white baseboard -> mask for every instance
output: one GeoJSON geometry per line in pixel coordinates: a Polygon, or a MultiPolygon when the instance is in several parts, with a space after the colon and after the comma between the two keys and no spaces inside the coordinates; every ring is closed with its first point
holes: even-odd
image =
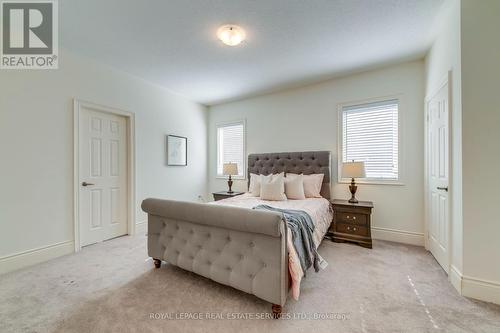
{"type": "Polygon", "coordinates": [[[399,230],[385,228],[375,227],[372,226],[371,231],[373,239],[383,240],[414,245],[420,246],[424,246],[424,234],[422,233],[411,232],[399,230]]]}
{"type": "Polygon", "coordinates": [[[500,304],[500,283],[493,281],[489,281],[467,276],[463,276],[462,285],[462,295],[468,297],[484,301],[493,303],[500,304]]]}
{"type": "MultiPolygon", "coordinates": [[[[74,241],[70,240],[25,251],[0,257],[0,274],[6,273],[56,258],[63,255],[70,254],[75,252],[74,241]]],[[[135,232],[144,235],[147,233],[147,221],[141,221],[135,225],[135,232]]]]}
{"type": "Polygon", "coordinates": [[[457,268],[453,265],[451,265],[449,275],[449,279],[454,288],[457,290],[460,295],[462,294],[462,290],[463,278],[462,274],[458,268],[457,268]]]}
{"type": "Polygon", "coordinates": [[[460,294],[467,297],[477,299],[483,301],[500,304],[500,282],[489,281],[462,275],[459,269],[452,264],[450,268],[449,278],[450,282],[458,292],[460,294]]]}
{"type": "Polygon", "coordinates": [[[143,234],[143,235],[147,233],[147,229],[148,223],[147,225],[147,220],[145,220],[136,223],[135,230],[136,234],[143,234]]]}
{"type": "Polygon", "coordinates": [[[495,303],[500,305],[500,282],[490,281],[468,276],[464,276],[454,265],[451,265],[449,277],[451,283],[460,294],[464,296],[476,299],[483,301],[495,303]]]}
{"type": "Polygon", "coordinates": [[[1,257],[0,258],[0,274],[6,273],[52,259],[64,255],[69,254],[74,252],[74,242],[71,240],[33,249],[26,251],[1,257]]]}

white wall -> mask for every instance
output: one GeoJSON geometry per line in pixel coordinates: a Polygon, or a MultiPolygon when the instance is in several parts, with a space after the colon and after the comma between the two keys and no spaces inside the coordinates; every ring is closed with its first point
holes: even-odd
{"type": "Polygon", "coordinates": [[[74,55],[62,49],[60,56],[60,69],[51,71],[0,71],[0,157],[0,272],[19,267],[21,258],[25,263],[42,260],[73,250],[73,97],[129,111],[136,113],[136,222],[147,220],[140,208],[140,202],[147,197],[173,198],[185,200],[197,200],[197,194],[206,195],[207,169],[207,155],[206,108],[177,95],[139,79],[98,64],[91,60],[74,55]],[[175,134],[188,137],[188,167],[167,167],[165,160],[165,134],[175,134]],[[21,256],[14,255],[38,248],[42,250],[21,256]]]}
{"type": "Polygon", "coordinates": [[[500,168],[500,155],[497,144],[500,140],[499,125],[500,121],[498,85],[500,87],[500,44],[497,39],[500,29],[500,2],[496,0],[448,0],[439,18],[438,33],[435,41],[426,58],[426,95],[432,94],[448,70],[452,70],[452,157],[453,169],[451,182],[452,208],[452,269],[450,273],[450,280],[458,291],[466,296],[500,304],[500,245],[498,238],[500,227],[497,208],[500,198],[497,190],[500,186],[498,175],[500,168]]]}
{"type": "MultiPolygon", "coordinates": [[[[401,131],[403,135],[404,169],[406,177],[404,186],[384,185],[360,185],[357,193],[358,199],[374,201],[375,207],[373,215],[373,237],[423,245],[423,200],[424,84],[424,61],[416,61],[332,80],[318,84],[210,107],[209,112],[209,191],[223,190],[227,187],[226,180],[216,179],[216,123],[240,119],[247,119],[247,153],[318,150],[327,150],[332,152],[333,178],[332,196],[336,198],[346,198],[350,197],[347,184],[337,184],[337,166],[338,104],[400,94],[400,109],[404,123],[401,131]]],[[[234,187],[239,190],[246,189],[246,181],[237,181],[234,187]]]]}
{"type": "Polygon", "coordinates": [[[462,94],[463,154],[463,207],[464,229],[464,277],[463,294],[500,304],[500,218],[498,213],[500,180],[499,174],[500,166],[500,96],[499,92],[500,80],[500,0],[485,0],[479,1],[463,0],[461,8],[461,34],[462,94]]]}
{"type": "Polygon", "coordinates": [[[462,198],[462,133],[461,80],[460,39],[460,0],[448,0],[438,16],[435,41],[425,59],[426,79],[426,96],[431,98],[451,70],[452,74],[451,87],[452,93],[451,104],[451,155],[452,169],[449,186],[451,197],[451,260],[452,269],[461,274],[463,269],[462,261],[463,243],[462,198]]]}

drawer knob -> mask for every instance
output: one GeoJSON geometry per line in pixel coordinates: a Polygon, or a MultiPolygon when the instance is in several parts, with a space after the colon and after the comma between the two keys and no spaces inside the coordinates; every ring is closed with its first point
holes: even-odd
{"type": "Polygon", "coordinates": [[[353,220],[356,220],[356,217],[354,215],[353,220]]]}
{"type": "Polygon", "coordinates": [[[348,219],[351,217],[348,215],[345,217],[348,219]]]}
{"type": "Polygon", "coordinates": [[[353,229],[355,232],[357,230],[355,226],[353,229]]]}

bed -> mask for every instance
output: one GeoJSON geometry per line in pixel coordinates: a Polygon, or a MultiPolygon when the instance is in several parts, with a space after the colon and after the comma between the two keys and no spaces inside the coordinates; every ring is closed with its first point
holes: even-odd
{"type": "MultiPolygon", "coordinates": [[[[322,198],[307,198],[304,200],[272,201],[262,200],[258,197],[253,196],[249,192],[239,196],[213,202],[210,204],[245,208],[252,209],[260,205],[267,205],[276,208],[288,210],[302,210],[309,214],[315,226],[313,234],[313,241],[316,248],[318,248],[331,223],[333,216],[333,212],[329,200],[322,198]]],[[[292,296],[295,300],[299,300],[300,290],[300,286],[304,273],[300,265],[298,256],[294,249],[291,237],[290,229],[288,229],[287,236],[287,245],[289,261],[288,264],[290,289],[292,296]]],[[[328,263],[324,262],[325,266],[328,263]]]]}
{"type": "MultiPolygon", "coordinates": [[[[154,199],[143,200],[142,208],[148,215],[148,254],[154,259],[155,267],[160,268],[162,259],[179,267],[256,296],[271,303],[273,315],[279,315],[287,298],[289,287],[289,259],[287,226],[280,213],[250,209],[263,202],[259,198],[246,195],[223,200],[210,204],[154,199]]],[[[330,152],[324,151],[253,154],[248,155],[248,173],[269,175],[282,172],[302,174],[324,173],[321,191],[323,198],[277,202],[263,201],[277,208],[294,209],[301,209],[310,214],[315,224],[314,243],[318,247],[331,221],[331,215],[325,212],[330,196],[330,152]]]]}

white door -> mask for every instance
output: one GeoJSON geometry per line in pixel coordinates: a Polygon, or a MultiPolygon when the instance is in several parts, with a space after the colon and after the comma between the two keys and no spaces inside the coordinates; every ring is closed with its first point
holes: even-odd
{"type": "Polygon", "coordinates": [[[84,246],[127,234],[127,140],[126,121],[124,117],[88,108],[82,107],[80,112],[79,131],[79,209],[80,245],[84,246]]]}
{"type": "Polygon", "coordinates": [[[429,215],[428,240],[429,250],[447,273],[449,265],[449,213],[450,208],[448,187],[449,185],[449,99],[448,84],[445,84],[427,104],[428,116],[428,190],[429,215]]]}

